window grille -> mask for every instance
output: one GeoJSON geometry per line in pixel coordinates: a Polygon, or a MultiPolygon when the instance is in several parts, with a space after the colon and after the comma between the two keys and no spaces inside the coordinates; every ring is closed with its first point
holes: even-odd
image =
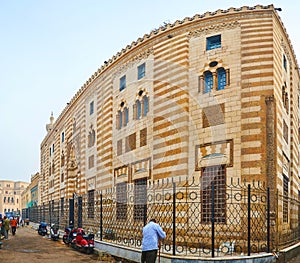
{"type": "Polygon", "coordinates": [[[89,192],[88,190],[88,218],[89,218],[93,219],[94,217],[94,190],[90,190],[89,192]]]}
{"type": "Polygon", "coordinates": [[[116,207],[117,209],[116,214],[117,219],[126,219],[127,217],[127,187],[126,183],[118,183],[116,186],[116,196],[117,202],[116,207]]]}
{"type": "Polygon", "coordinates": [[[147,180],[145,179],[134,180],[134,220],[136,221],[143,220],[146,212],[147,204],[147,180]]]}
{"type": "Polygon", "coordinates": [[[223,165],[219,166],[206,167],[202,169],[201,184],[201,207],[202,211],[201,215],[201,219],[203,223],[210,223],[212,214],[212,184],[214,184],[214,201],[215,223],[225,223],[226,215],[226,181],[225,166],[223,165]]]}

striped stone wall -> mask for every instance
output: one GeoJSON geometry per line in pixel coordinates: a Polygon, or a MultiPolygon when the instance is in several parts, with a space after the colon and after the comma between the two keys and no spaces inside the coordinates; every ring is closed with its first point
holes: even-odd
{"type": "MultiPolygon", "coordinates": [[[[299,167],[299,75],[297,63],[288,36],[273,6],[264,7],[257,6],[253,8],[245,7],[237,9],[219,10],[178,21],[155,30],[129,45],[98,69],[73,97],[56,121],[48,124],[48,132],[41,144],[41,189],[43,203],[55,199],[72,197],[74,193],[80,195],[92,190],[98,191],[114,187],[119,183],[131,183],[142,178],[151,181],[168,178],[189,177],[201,178],[202,169],[208,166],[223,165],[227,180],[232,178],[248,181],[261,181],[271,188],[272,196],[272,209],[276,207],[275,193],[283,194],[284,178],[288,178],[289,193],[296,197],[300,188],[299,167]],[[149,97],[149,112],[140,118],[136,118],[136,103],[141,93],[149,97]],[[118,127],[118,112],[122,105],[128,106],[129,118],[128,124],[123,127],[118,127]],[[206,38],[219,34],[222,38],[221,48],[206,50],[206,38]],[[209,92],[203,92],[203,79],[206,71],[211,71],[214,77],[214,88],[209,92]],[[218,90],[216,84],[217,68],[223,68],[226,73],[226,84],[224,89],[218,90]],[[137,79],[137,68],[144,63],[146,75],[141,79],[137,79]],[[89,145],[88,138],[93,130],[96,135],[95,144],[89,145]],[[120,91],[120,79],[126,75],[126,88],[120,91]],[[95,112],[90,114],[90,102],[94,102],[95,112]],[[61,141],[62,132],[65,136],[65,142],[61,141]],[[53,144],[55,151],[49,155],[53,144]],[[62,165],[62,154],[65,161],[62,165]]],[[[291,222],[297,221],[295,212],[291,211],[291,222]]],[[[283,206],[278,205],[279,217],[283,215],[283,206]]]]}
{"type": "Polygon", "coordinates": [[[164,41],[162,41],[154,46],[154,90],[153,105],[154,109],[153,130],[153,178],[154,180],[179,176],[186,176],[188,169],[188,135],[189,117],[188,113],[189,109],[188,78],[188,43],[186,35],[173,36],[171,35],[164,41]]]}

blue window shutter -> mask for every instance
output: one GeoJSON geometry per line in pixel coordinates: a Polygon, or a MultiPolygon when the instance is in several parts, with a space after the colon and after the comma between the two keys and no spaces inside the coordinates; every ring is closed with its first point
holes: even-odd
{"type": "Polygon", "coordinates": [[[225,88],[226,84],[226,72],[224,68],[220,68],[217,70],[218,84],[218,90],[223,90],[225,88]]]}
{"type": "Polygon", "coordinates": [[[204,74],[204,83],[205,81],[204,93],[206,93],[211,92],[213,85],[213,76],[211,72],[210,71],[206,71],[204,74]]]}

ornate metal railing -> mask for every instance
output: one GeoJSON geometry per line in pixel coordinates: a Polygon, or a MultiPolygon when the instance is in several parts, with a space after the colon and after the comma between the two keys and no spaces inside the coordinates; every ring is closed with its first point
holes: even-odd
{"type": "Polygon", "coordinates": [[[103,191],[94,191],[82,196],[74,196],[74,199],[53,201],[37,207],[32,207],[24,211],[33,222],[45,221],[49,223],[58,223],[62,229],[70,224],[76,227],[82,227],[88,232],[93,232],[99,240],[103,240],[121,246],[136,248],[141,248],[142,234],[142,227],[152,218],[156,218],[168,236],[162,243],[162,253],[174,255],[184,255],[194,257],[214,257],[228,255],[248,255],[261,252],[270,252],[296,243],[300,238],[300,232],[299,227],[290,229],[279,227],[276,221],[278,210],[270,211],[270,195],[276,199],[277,203],[283,203],[289,210],[292,217],[287,219],[295,226],[299,225],[300,211],[300,201],[270,193],[269,189],[258,183],[250,184],[230,181],[230,185],[221,188],[212,182],[205,186],[200,182],[196,182],[192,179],[177,182],[171,181],[157,182],[156,184],[140,185],[129,184],[122,188],[115,188],[103,191]]]}

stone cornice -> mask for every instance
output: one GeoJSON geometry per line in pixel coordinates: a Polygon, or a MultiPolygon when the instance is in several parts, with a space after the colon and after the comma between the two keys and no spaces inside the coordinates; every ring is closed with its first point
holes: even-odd
{"type": "Polygon", "coordinates": [[[188,34],[188,38],[197,37],[203,34],[203,32],[210,31],[218,31],[226,29],[224,28],[230,29],[235,28],[240,26],[240,23],[237,21],[233,21],[233,22],[217,24],[212,25],[205,27],[203,27],[199,29],[192,31],[188,34]]]}

